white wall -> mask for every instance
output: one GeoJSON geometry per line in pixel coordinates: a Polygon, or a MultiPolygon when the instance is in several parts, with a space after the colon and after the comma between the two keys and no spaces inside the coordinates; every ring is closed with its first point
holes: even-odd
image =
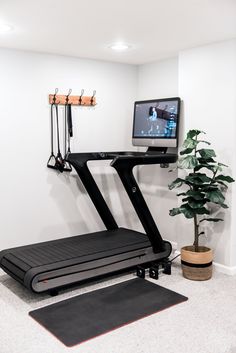
{"type": "Polygon", "coordinates": [[[163,60],[148,64],[140,65],[138,69],[138,99],[142,100],[148,99],[163,98],[173,96],[177,96],[178,92],[178,57],[174,57],[169,59],[163,60]]]}
{"type": "MultiPolygon", "coordinates": [[[[169,173],[170,168],[168,169],[162,169],[157,165],[147,166],[139,167],[139,180],[141,183],[141,188],[156,222],[159,230],[164,239],[176,242],[176,234],[175,229],[176,219],[169,216],[169,210],[173,207],[177,207],[177,200],[175,195],[168,190],[168,184],[178,175],[175,173],[169,173]]],[[[174,97],[178,96],[178,57],[139,66],[138,75],[138,99],[140,100],[160,98],[170,97],[174,97]]],[[[173,168],[173,165],[169,166],[173,168]]]]}
{"type": "MultiPolygon", "coordinates": [[[[228,172],[236,178],[236,146],[235,141],[236,127],[236,39],[181,52],[179,56],[179,95],[183,99],[184,103],[183,113],[184,117],[184,132],[191,128],[196,128],[205,131],[209,140],[212,144],[212,148],[217,152],[218,160],[230,166],[228,172]]],[[[226,221],[221,223],[209,226],[207,230],[207,238],[203,238],[202,242],[210,245],[215,251],[215,261],[226,266],[236,266],[236,260],[235,254],[236,248],[236,226],[234,217],[236,205],[235,184],[229,190],[227,198],[227,202],[230,208],[225,211],[220,211],[226,221]]],[[[185,244],[189,236],[188,232],[192,234],[192,226],[182,218],[179,218],[178,241],[179,245],[185,244]]]]}
{"type": "MultiPolygon", "coordinates": [[[[95,209],[86,195],[82,186],[75,177],[75,172],[70,175],[60,174],[46,168],[46,164],[50,150],[50,108],[48,102],[48,94],[54,92],[55,87],[61,89],[59,93],[66,94],[69,88],[73,89],[73,94],[79,94],[83,87],[86,95],[91,95],[93,90],[97,89],[97,99],[98,105],[94,108],[73,108],[73,112],[75,136],[72,145],[74,151],[84,151],[123,150],[131,148],[131,132],[133,105],[136,96],[137,80],[137,68],[133,66],[58,56],[38,54],[2,49],[0,53],[0,93],[1,101],[0,112],[1,120],[0,139],[1,161],[1,184],[0,201],[1,218],[0,227],[0,249],[66,236],[104,229],[95,209]]],[[[111,206],[114,213],[123,226],[132,226],[133,218],[137,224],[133,210],[120,186],[119,180],[113,172],[108,172],[106,167],[98,168],[96,178],[104,193],[106,199],[111,206]]]]}
{"type": "MultiPolygon", "coordinates": [[[[218,160],[230,166],[228,172],[236,178],[236,156],[235,152],[236,116],[236,39],[183,51],[176,58],[161,61],[139,66],[138,95],[139,100],[160,97],[180,96],[182,100],[180,132],[180,146],[186,132],[191,128],[197,128],[205,131],[217,154],[218,160]]],[[[167,184],[177,176],[175,173],[170,173],[157,167],[159,166],[141,167],[140,177],[145,195],[162,235],[166,238],[178,244],[178,248],[184,245],[193,243],[193,226],[191,221],[187,220],[182,216],[168,217],[168,210],[178,205],[176,190],[168,191],[167,184]]],[[[236,223],[234,215],[236,210],[236,204],[235,185],[231,185],[227,197],[228,210],[220,210],[219,216],[223,217],[226,221],[216,224],[209,223],[205,230],[207,235],[201,238],[201,243],[212,247],[215,252],[215,262],[228,268],[228,272],[233,273],[236,262],[235,254],[236,250],[236,223]]]]}

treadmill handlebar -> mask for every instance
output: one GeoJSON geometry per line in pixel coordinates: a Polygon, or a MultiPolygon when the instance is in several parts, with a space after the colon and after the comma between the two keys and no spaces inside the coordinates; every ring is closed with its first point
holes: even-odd
{"type": "Polygon", "coordinates": [[[119,152],[89,152],[75,153],[71,153],[67,156],[66,161],[72,164],[80,165],[88,161],[95,160],[112,160],[111,165],[113,166],[119,163],[125,162],[127,164],[135,166],[135,165],[156,164],[171,163],[175,163],[178,158],[177,154],[171,153],[156,153],[140,152],[130,151],[132,152],[124,151],[119,152]]]}
{"type": "Polygon", "coordinates": [[[111,163],[111,166],[115,166],[119,164],[119,165],[124,163],[132,166],[141,165],[155,164],[174,163],[177,161],[177,155],[173,154],[164,154],[152,155],[154,154],[149,155],[145,152],[144,155],[137,156],[127,155],[119,155],[114,158],[111,163]]]}

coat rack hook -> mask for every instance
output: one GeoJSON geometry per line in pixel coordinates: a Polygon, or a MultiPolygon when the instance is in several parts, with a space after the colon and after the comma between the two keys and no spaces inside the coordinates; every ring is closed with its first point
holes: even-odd
{"type": "Polygon", "coordinates": [[[55,92],[53,96],[53,104],[56,104],[56,97],[58,92],[58,88],[55,88],[55,92]]]}
{"type": "Polygon", "coordinates": [[[69,89],[69,91],[67,95],[66,96],[66,103],[67,105],[69,101],[69,97],[72,92],[72,89],[69,89]]]}
{"type": "Polygon", "coordinates": [[[84,93],[84,89],[82,89],[81,92],[79,99],[79,105],[83,104],[82,103],[82,98],[84,93]]]}
{"type": "Polygon", "coordinates": [[[94,98],[96,94],[96,90],[94,90],[93,93],[92,98],[91,96],[90,104],[93,105],[94,105],[94,98]]]}

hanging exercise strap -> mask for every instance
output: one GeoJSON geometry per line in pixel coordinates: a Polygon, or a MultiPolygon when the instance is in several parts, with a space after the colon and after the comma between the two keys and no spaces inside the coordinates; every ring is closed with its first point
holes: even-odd
{"type": "Polygon", "coordinates": [[[47,163],[47,167],[49,168],[56,169],[55,166],[56,162],[56,158],[54,154],[54,150],[53,141],[54,134],[53,119],[53,109],[54,103],[52,103],[51,106],[51,153],[47,163]]]}
{"type": "Polygon", "coordinates": [[[67,156],[71,152],[70,147],[70,137],[73,136],[72,119],[71,104],[68,104],[69,100],[69,96],[72,90],[70,90],[66,98],[65,110],[64,133],[65,140],[64,143],[64,159],[62,156],[60,146],[60,131],[59,120],[58,103],[56,103],[56,96],[58,91],[56,88],[51,107],[51,153],[47,163],[47,167],[50,168],[55,169],[61,172],[68,172],[72,171],[71,165],[65,160],[67,156]],[[57,149],[57,153],[55,157],[54,150],[54,123],[55,121],[56,137],[57,149]]]}
{"type": "Polygon", "coordinates": [[[67,104],[65,104],[64,115],[64,158],[66,157],[67,151],[67,128],[68,130],[67,125],[67,104]]]}
{"type": "Polygon", "coordinates": [[[62,158],[61,161],[59,157],[60,151],[60,147],[59,150],[59,154],[56,155],[58,156],[55,156],[54,151],[54,110],[56,111],[56,115],[57,131],[57,136],[58,146],[59,144],[59,139],[58,141],[59,135],[58,116],[58,104],[56,104],[56,96],[58,92],[58,89],[56,88],[52,103],[51,104],[51,154],[47,163],[47,167],[61,171],[62,167],[62,158]]]}
{"type": "Polygon", "coordinates": [[[56,169],[57,169],[61,172],[65,171],[64,170],[64,161],[61,154],[60,147],[60,134],[59,127],[58,110],[58,106],[57,104],[53,104],[55,105],[56,118],[57,134],[57,150],[56,161],[56,165],[55,163],[56,169]]]}
{"type": "Polygon", "coordinates": [[[67,162],[65,160],[67,156],[71,151],[70,150],[70,138],[68,128],[68,117],[70,113],[71,116],[71,110],[69,111],[69,106],[71,108],[71,104],[68,104],[69,100],[69,94],[71,93],[71,89],[66,97],[65,111],[64,116],[64,171],[70,172],[72,169],[71,165],[67,162]]]}
{"type": "Polygon", "coordinates": [[[71,104],[69,104],[68,107],[68,116],[67,114],[68,122],[68,130],[70,137],[73,137],[73,132],[72,117],[72,113],[71,104]]]}
{"type": "Polygon", "coordinates": [[[68,148],[67,153],[71,153],[70,144],[70,138],[73,137],[73,133],[72,118],[72,112],[71,105],[70,103],[67,107],[67,118],[68,134],[68,148]]]}

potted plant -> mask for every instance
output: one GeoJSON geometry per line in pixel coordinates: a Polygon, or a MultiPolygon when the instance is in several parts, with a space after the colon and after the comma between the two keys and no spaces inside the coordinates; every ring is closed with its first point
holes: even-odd
{"type": "Polygon", "coordinates": [[[222,174],[223,169],[228,166],[215,160],[216,155],[214,149],[205,148],[201,148],[201,144],[210,145],[208,141],[203,140],[199,137],[205,132],[198,130],[190,130],[187,134],[186,138],[183,143],[183,148],[180,153],[180,157],[177,164],[177,169],[182,169],[186,171],[186,176],[177,178],[169,185],[169,189],[184,187],[183,191],[176,195],[182,198],[182,203],[179,207],[171,209],[168,214],[175,216],[182,213],[188,219],[192,219],[194,227],[194,238],[193,245],[181,248],[181,258],[183,277],[194,280],[206,280],[212,277],[212,265],[213,255],[212,250],[204,246],[199,246],[199,238],[205,232],[201,229],[205,222],[218,222],[224,220],[214,216],[215,211],[221,208],[229,208],[225,203],[225,193],[228,187],[228,183],[234,182],[234,179],[227,175],[222,174]]]}

